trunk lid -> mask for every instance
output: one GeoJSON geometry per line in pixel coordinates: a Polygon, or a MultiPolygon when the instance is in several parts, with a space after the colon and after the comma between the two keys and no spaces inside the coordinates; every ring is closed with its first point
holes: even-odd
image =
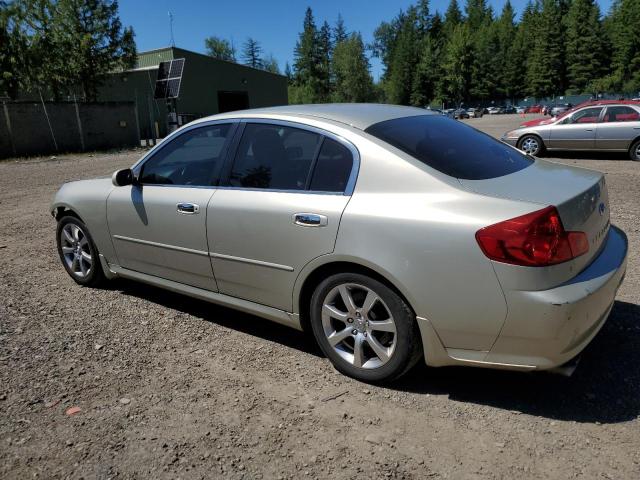
{"type": "Polygon", "coordinates": [[[459,180],[465,189],[484,195],[539,204],[542,208],[553,204],[557,209],[566,231],[585,231],[589,240],[589,252],[572,260],[574,274],[585,268],[599,252],[607,235],[610,223],[608,194],[603,173],[549,162],[537,159],[531,166],[512,174],[485,180],[459,180]]]}

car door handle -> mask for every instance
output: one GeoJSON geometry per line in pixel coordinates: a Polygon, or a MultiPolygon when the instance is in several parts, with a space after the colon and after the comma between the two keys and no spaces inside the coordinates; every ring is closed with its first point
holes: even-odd
{"type": "Polygon", "coordinates": [[[591,132],[594,130],[592,129],[586,129],[587,132],[591,132]]]}
{"type": "Polygon", "coordinates": [[[293,215],[293,223],[300,226],[311,227],[320,227],[328,225],[328,219],[326,216],[313,213],[297,213],[293,215]]]}
{"type": "Polygon", "coordinates": [[[183,214],[191,215],[192,214],[198,214],[200,209],[199,205],[191,203],[178,203],[176,207],[178,213],[183,214]]]}

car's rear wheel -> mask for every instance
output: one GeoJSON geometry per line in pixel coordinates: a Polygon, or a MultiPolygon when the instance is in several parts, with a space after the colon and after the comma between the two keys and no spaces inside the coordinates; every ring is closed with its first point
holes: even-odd
{"type": "Polygon", "coordinates": [[[535,135],[524,135],[520,140],[518,144],[518,148],[528,154],[533,156],[537,156],[543,153],[544,149],[544,145],[541,139],[535,135]]]}
{"type": "Polygon", "coordinates": [[[640,140],[639,138],[632,146],[630,150],[630,158],[635,161],[640,161],[640,140]]]}
{"type": "Polygon", "coordinates": [[[98,251],[95,245],[86,225],[76,217],[70,216],[65,216],[59,220],[57,228],[57,245],[60,258],[64,267],[67,272],[75,282],[81,285],[94,287],[98,286],[106,280],[99,260],[98,251]]]}
{"type": "Polygon", "coordinates": [[[404,300],[394,291],[382,283],[365,275],[349,273],[341,273],[329,277],[319,284],[311,299],[311,323],[314,335],[321,348],[339,372],[365,382],[380,382],[394,380],[412,367],[421,356],[422,348],[420,337],[414,314],[404,300]]]}

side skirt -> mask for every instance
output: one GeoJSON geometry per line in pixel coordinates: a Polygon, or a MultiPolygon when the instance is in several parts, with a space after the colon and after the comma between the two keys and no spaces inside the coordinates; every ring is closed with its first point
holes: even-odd
{"type": "Polygon", "coordinates": [[[215,292],[183,284],[173,281],[127,269],[116,265],[109,265],[104,260],[103,267],[108,278],[121,277],[137,281],[206,301],[227,307],[264,318],[289,327],[302,331],[302,327],[298,315],[280,310],[275,308],[215,292]]]}

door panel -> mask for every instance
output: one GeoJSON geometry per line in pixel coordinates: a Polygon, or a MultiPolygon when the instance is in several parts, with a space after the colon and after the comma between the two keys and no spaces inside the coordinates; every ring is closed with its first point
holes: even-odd
{"type": "Polygon", "coordinates": [[[631,141],[640,135],[640,117],[639,112],[629,106],[615,106],[611,107],[607,107],[603,117],[603,122],[598,125],[596,140],[596,148],[604,150],[616,150],[625,151],[629,149],[631,141]]]}
{"type": "Polygon", "coordinates": [[[342,195],[318,194],[260,190],[227,189],[221,188],[214,195],[207,210],[207,230],[214,269],[220,292],[230,295],[288,311],[292,311],[292,291],[295,280],[302,267],[314,258],[333,251],[342,213],[350,197],[342,195]],[[313,213],[324,217],[318,226],[297,225],[294,216],[299,213],[313,213]]]}
{"type": "Polygon", "coordinates": [[[207,204],[216,190],[212,188],[178,187],[153,185],[119,187],[113,190],[107,201],[107,220],[120,266],[133,270],[209,290],[218,291],[208,256],[206,232],[207,204]],[[183,213],[178,211],[179,204],[191,204],[193,208],[187,205],[182,206],[183,213]]]}
{"type": "Polygon", "coordinates": [[[595,148],[596,124],[574,124],[570,125],[562,125],[554,126],[550,131],[549,142],[548,146],[552,148],[572,150],[576,150],[591,149],[595,148]]]}
{"type": "Polygon", "coordinates": [[[547,146],[550,148],[572,150],[591,150],[595,148],[596,131],[598,124],[598,119],[602,111],[602,107],[596,107],[594,108],[586,108],[576,112],[562,122],[551,127],[547,146]]]}

